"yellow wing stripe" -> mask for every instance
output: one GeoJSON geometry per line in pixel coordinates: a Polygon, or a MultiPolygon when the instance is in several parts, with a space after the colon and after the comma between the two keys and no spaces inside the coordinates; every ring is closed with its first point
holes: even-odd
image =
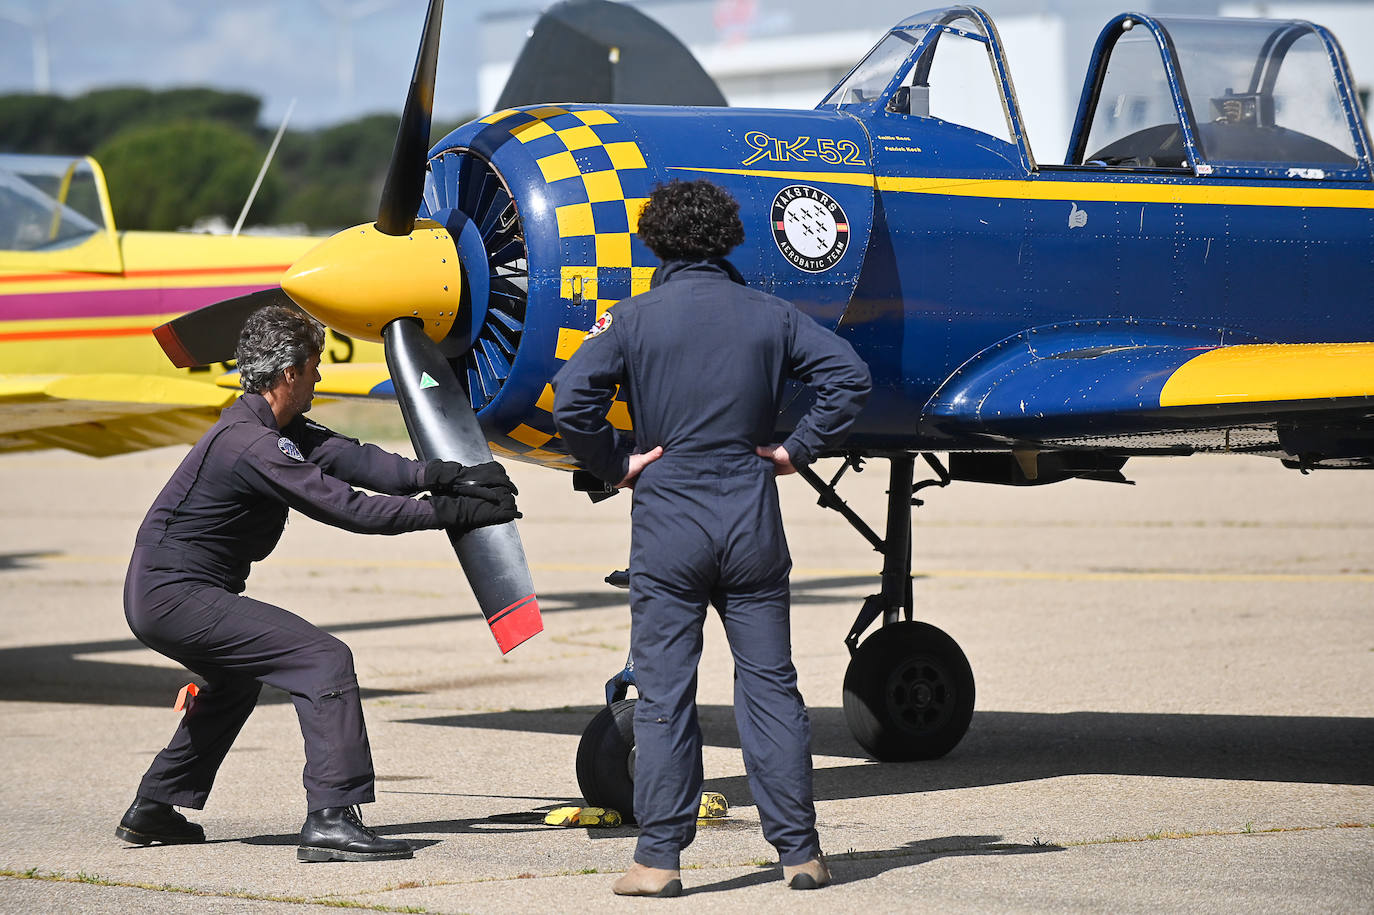
{"type": "Polygon", "coordinates": [[[876,180],[878,189],[884,191],[936,194],[954,196],[1033,200],[1092,201],[1127,203],[1167,203],[1213,205],[1307,207],[1365,209],[1374,208],[1374,192],[1367,190],[1329,189],[1302,187],[1266,187],[1214,184],[1179,184],[1034,180],[1030,181],[986,180],[963,181],[941,178],[880,177],[876,180]]]}
{"type": "Polygon", "coordinates": [[[929,194],[979,198],[1137,203],[1304,207],[1374,209],[1374,190],[1359,190],[1311,187],[1264,187],[1230,184],[1141,183],[1121,181],[1085,181],[969,179],[946,177],[873,176],[867,173],[709,168],[674,166],[675,171],[776,178],[785,180],[860,186],[871,185],[884,192],[929,194]]]}
{"type": "Polygon", "coordinates": [[[1160,406],[1212,405],[1360,397],[1374,397],[1374,342],[1341,344],[1270,344],[1230,346],[1207,351],[1183,364],[1172,375],[1161,390],[1160,406]]]}

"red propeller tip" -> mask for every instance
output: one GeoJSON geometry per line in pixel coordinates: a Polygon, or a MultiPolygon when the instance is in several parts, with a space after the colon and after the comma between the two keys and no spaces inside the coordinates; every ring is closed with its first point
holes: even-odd
{"type": "Polygon", "coordinates": [[[186,368],[198,365],[176,333],[170,322],[154,328],[153,334],[164,352],[175,367],[186,368]]]}
{"type": "Polygon", "coordinates": [[[522,643],[543,630],[538,602],[535,594],[531,594],[492,615],[488,620],[491,631],[502,653],[506,654],[522,643]]]}

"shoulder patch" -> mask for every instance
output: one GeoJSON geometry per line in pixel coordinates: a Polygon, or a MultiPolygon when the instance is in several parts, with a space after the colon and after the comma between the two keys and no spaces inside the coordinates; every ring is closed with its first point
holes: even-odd
{"type": "Polygon", "coordinates": [[[607,330],[611,326],[613,319],[612,313],[608,310],[601,315],[593,326],[584,336],[584,340],[589,340],[599,335],[607,330]]]}
{"type": "Polygon", "coordinates": [[[292,459],[299,462],[304,462],[304,458],[296,444],[290,439],[285,436],[278,437],[277,445],[279,449],[283,454],[292,459]]]}

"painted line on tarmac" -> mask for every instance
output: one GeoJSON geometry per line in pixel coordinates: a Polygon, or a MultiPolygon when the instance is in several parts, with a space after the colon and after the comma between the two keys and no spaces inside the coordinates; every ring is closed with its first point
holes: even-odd
{"type": "MultiPolygon", "coordinates": [[[[1108,571],[1038,570],[926,569],[913,574],[916,579],[946,579],[1096,582],[1128,582],[1313,583],[1374,583],[1374,572],[1301,573],[1188,572],[1152,570],[1114,570],[1108,571]]],[[[269,565],[297,568],[351,568],[448,570],[457,568],[456,560],[338,558],[334,557],[308,558],[282,557],[273,559],[269,565]]],[[[95,565],[127,564],[128,557],[111,555],[73,555],[51,554],[26,557],[29,562],[95,565]]],[[[793,569],[793,579],[841,577],[879,579],[879,574],[870,568],[837,568],[799,567],[793,569]]],[[[533,572],[564,572],[606,574],[610,567],[599,564],[574,563],[530,563],[533,572]]]]}

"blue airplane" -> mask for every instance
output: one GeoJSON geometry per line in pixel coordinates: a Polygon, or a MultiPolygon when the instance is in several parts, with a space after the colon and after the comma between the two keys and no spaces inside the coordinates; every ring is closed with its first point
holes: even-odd
{"type": "MultiPolygon", "coordinates": [[[[1299,470],[1374,467],[1374,193],[1370,141],[1339,43],[1325,28],[1303,21],[1155,18],[1130,12],[1110,20],[1095,44],[1064,164],[1035,161],[996,27],[980,8],[956,5],[915,15],[893,27],[813,111],[576,104],[512,107],[463,125],[431,146],[426,137],[439,4],[434,1],[377,223],[344,231],[300,260],[282,282],[289,299],[341,333],[385,343],[388,365],[322,390],[398,399],[420,454],[474,461],[486,452],[575,471],[552,425],[550,380],[603,311],[647,287],[657,262],[635,234],[638,210],[657,183],[709,177],[739,199],[747,240],[730,258],[750,284],[790,300],[849,340],[871,367],[876,387],[831,479],[805,477],[884,557],[880,592],[867,598],[845,640],[854,654],[843,684],[846,718],[858,742],[878,760],[937,758],[960,742],[974,711],[974,678],[965,656],[948,634],[915,619],[911,577],[911,508],[921,487],[963,481],[1035,486],[1075,478],[1119,481],[1130,457],[1234,451],[1269,456],[1299,470]],[[844,472],[878,458],[889,462],[889,498],[883,534],[873,531],[836,493],[844,472]],[[916,483],[918,460],[934,475],[916,483]]],[[[631,701],[626,673],[607,684],[608,705],[584,733],[577,769],[587,799],[628,810],[631,701]]],[[[459,557],[514,572],[505,592],[481,598],[489,619],[533,597],[517,535],[507,532],[459,557]]],[[[174,321],[168,329],[203,340],[184,358],[216,362],[245,310],[235,299],[174,321]]],[[[799,387],[779,412],[779,437],[806,406],[799,387]]],[[[628,429],[628,412],[617,402],[608,417],[628,429]]]]}

